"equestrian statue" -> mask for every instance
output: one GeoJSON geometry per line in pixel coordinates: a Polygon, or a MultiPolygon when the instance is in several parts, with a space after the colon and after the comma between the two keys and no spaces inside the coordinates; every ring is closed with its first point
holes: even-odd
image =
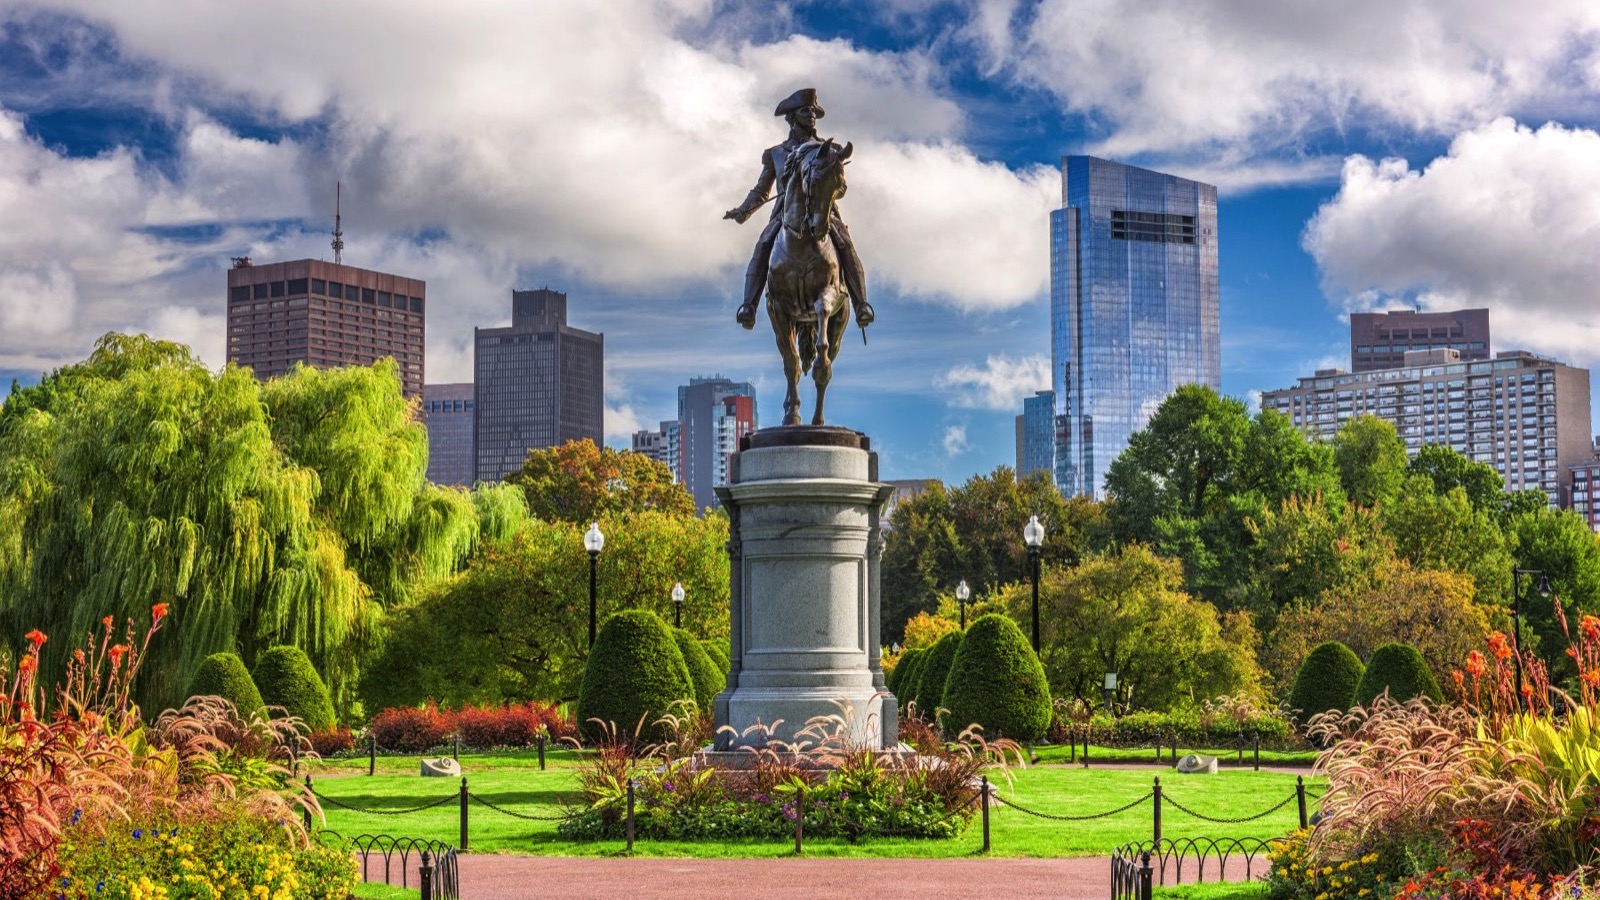
{"type": "Polygon", "coordinates": [[[785,116],[791,128],[787,140],[763,152],[761,176],[742,204],[723,216],[742,224],[777,193],[771,215],[759,238],[747,271],[744,298],[735,319],[747,329],[751,329],[764,287],[768,298],[768,313],[784,363],[787,385],[783,425],[800,425],[799,377],[806,372],[812,373],[818,395],[811,425],[823,425],[823,399],[853,306],[857,323],[864,329],[875,317],[865,297],[865,272],[836,205],[846,190],[844,167],[854,150],[851,143],[841,146],[817,136],[816,120],[824,115],[813,88],[799,90],[779,104],[774,115],[785,116]]]}

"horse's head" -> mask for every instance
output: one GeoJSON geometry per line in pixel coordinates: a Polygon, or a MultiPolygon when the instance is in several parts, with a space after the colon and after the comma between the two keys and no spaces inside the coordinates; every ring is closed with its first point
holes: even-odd
{"type": "Polygon", "coordinates": [[[796,178],[799,204],[790,204],[786,210],[785,225],[811,239],[820,240],[826,235],[833,204],[846,189],[844,165],[853,153],[853,143],[848,143],[841,148],[831,138],[819,144],[810,144],[798,151],[796,178]]]}

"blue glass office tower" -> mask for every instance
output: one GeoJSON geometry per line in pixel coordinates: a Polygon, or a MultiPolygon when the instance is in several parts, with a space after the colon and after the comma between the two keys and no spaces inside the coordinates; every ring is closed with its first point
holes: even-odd
{"type": "Polygon", "coordinates": [[[1219,313],[1216,188],[1211,185],[1087,156],[1073,156],[1063,159],[1063,207],[1051,212],[1051,294],[1052,362],[1056,420],[1055,478],[1063,493],[1102,496],[1105,473],[1134,431],[1143,427],[1172,389],[1193,382],[1220,390],[1219,313]]]}
{"type": "Polygon", "coordinates": [[[1024,398],[1024,413],[1018,417],[1017,434],[1017,474],[1019,478],[1042,472],[1053,475],[1055,421],[1054,396],[1053,391],[1039,391],[1032,397],[1024,398]]]}

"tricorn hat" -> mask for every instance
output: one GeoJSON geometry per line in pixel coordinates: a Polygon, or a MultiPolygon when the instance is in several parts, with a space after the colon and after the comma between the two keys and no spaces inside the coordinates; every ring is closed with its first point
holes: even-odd
{"type": "Polygon", "coordinates": [[[816,88],[805,88],[796,91],[778,105],[775,111],[774,116],[783,116],[808,106],[813,109],[817,118],[822,118],[826,113],[816,99],[816,88]]]}

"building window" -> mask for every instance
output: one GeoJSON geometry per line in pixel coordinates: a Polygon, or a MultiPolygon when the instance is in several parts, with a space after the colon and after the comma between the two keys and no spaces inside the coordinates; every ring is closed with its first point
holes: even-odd
{"type": "Polygon", "coordinates": [[[289,280],[287,284],[287,292],[291,295],[302,295],[308,293],[308,279],[301,278],[289,280]]]}
{"type": "Polygon", "coordinates": [[[283,297],[285,294],[285,286],[284,282],[272,282],[270,286],[270,297],[283,297]]]}
{"type": "Polygon", "coordinates": [[[266,283],[252,285],[252,299],[258,300],[267,299],[269,287],[266,283]]]}
{"type": "Polygon", "coordinates": [[[230,289],[230,302],[238,302],[250,300],[250,286],[235,286],[230,289]]]}

